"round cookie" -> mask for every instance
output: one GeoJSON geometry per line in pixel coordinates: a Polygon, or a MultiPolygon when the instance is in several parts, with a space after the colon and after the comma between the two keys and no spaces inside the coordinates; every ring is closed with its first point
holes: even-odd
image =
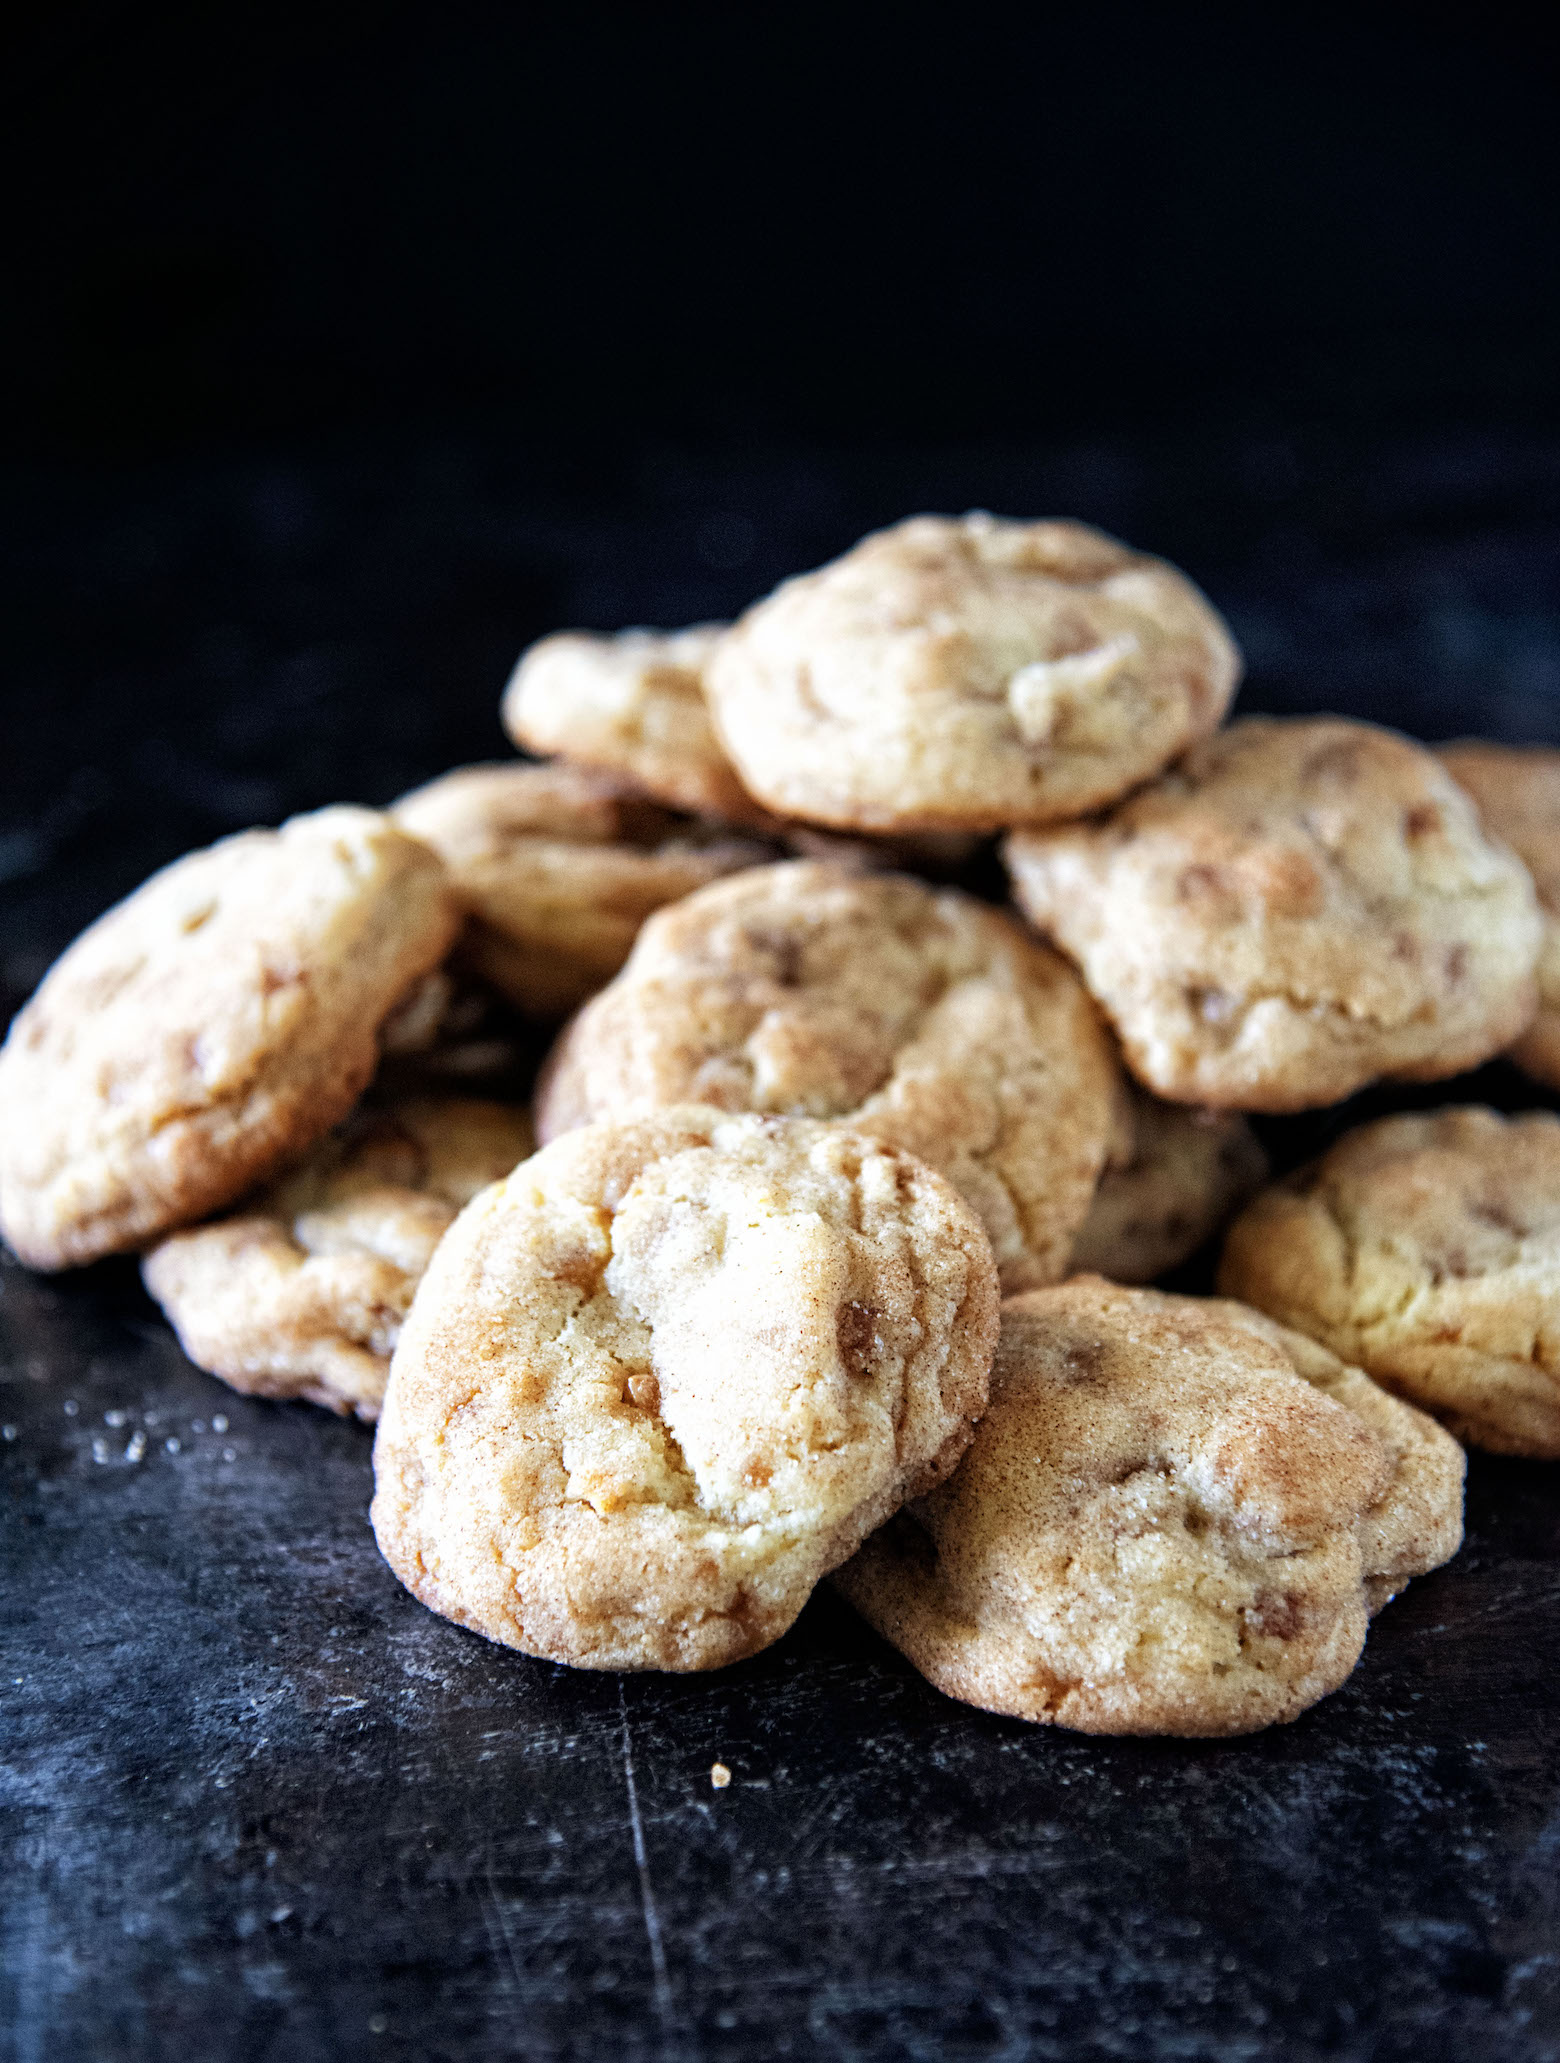
{"type": "Polygon", "coordinates": [[[395,821],[442,856],[469,914],[460,949],[462,961],[527,1014],[560,1017],[601,986],[621,967],[645,918],[654,910],[733,870],[769,859],[772,848],[733,835],[728,827],[682,817],[631,796],[601,777],[566,765],[515,764],[461,768],[402,798],[393,809],[395,821]]]}
{"type": "Polygon", "coordinates": [[[1472,805],[1431,753],[1393,732],[1342,719],[1245,718],[1198,748],[1161,780],[1094,824],[1014,834],[1005,847],[1016,899],[1031,921],[1069,953],[1115,1026],[1138,1079],[1168,1100],[1279,1112],[1331,1104],[1375,1079],[1436,1080],[1475,1065],[1508,1045],[1532,1019],[1540,922],[1531,882],[1519,860],[1483,833],[1472,805]]]}
{"type": "Polygon", "coordinates": [[[1543,918],[1543,938],[1537,966],[1539,1005],[1537,1017],[1511,1048],[1508,1057],[1548,1087],[1560,1089],[1560,750],[1538,746],[1512,747],[1477,741],[1463,741],[1437,748],[1438,756],[1459,784],[1473,796],[1488,831],[1515,851],[1532,874],[1543,918]]]}
{"type": "Polygon", "coordinates": [[[1371,1577],[1387,1573],[1387,1589],[1455,1547],[1461,1478],[1448,1488],[1445,1466],[1404,1470],[1369,1421],[1302,1377],[1283,1346],[1224,1306],[1082,1278],[1005,1302],[987,1412],[956,1475],[877,1533],[835,1580],[843,1594],[941,1690],[981,1707],[1091,1733],[1233,1735],[1289,1719],[1344,1682],[1364,1645],[1371,1577]]]}
{"type": "Polygon", "coordinates": [[[980,1225],[946,1182],[908,1156],[822,1124],[683,1108],[630,1124],[593,1126],[548,1146],[464,1211],[434,1257],[400,1337],[376,1444],[373,1525],[389,1565],[424,1603],[461,1624],[541,1658],[604,1669],[719,1667],[768,1645],[790,1626],[815,1584],[903,1501],[941,1480],[963,1452],[983,1403],[997,1328],[996,1272],[980,1225]]]}
{"type": "Polygon", "coordinates": [[[855,874],[818,862],[791,862],[754,870],[699,892],[648,922],[623,973],[564,1030],[537,1091],[537,1133],[546,1141],[577,1124],[689,1102],[832,1120],[913,1153],[948,1177],[981,1217],[1010,1291],[1054,1280],[1063,1272],[1105,1159],[1119,1074],[1096,1014],[1070,969],[1005,915],[954,890],[937,891],[904,876],[855,874]]]}
{"type": "Polygon", "coordinates": [[[747,790],[780,814],[866,831],[987,831],[1072,818],[1117,799],[1216,727],[1230,702],[1241,670],[1238,652],[1221,618],[1183,575],[1079,523],[1005,521],[978,512],[958,519],[922,516],[870,536],[833,563],[788,582],[748,611],[720,641],[707,667],[706,687],[720,736],[747,790]]]}
{"type": "Polygon", "coordinates": [[[142,1263],[143,1280],[171,1322],[189,1359],[240,1391],[275,1399],[301,1398],[369,1421],[377,1418],[392,1350],[417,1283],[457,1211],[482,1188],[505,1175],[533,1149],[528,1118],[513,1106],[450,1096],[360,1107],[347,1124],[233,1218],[174,1234],[155,1246],[142,1263]]]}
{"type": "Polygon", "coordinates": [[[1259,1195],[1229,1230],[1220,1271],[1220,1288],[1320,1341],[1388,1387],[1434,1414],[1468,1443],[1503,1453],[1560,1459],[1560,1118],[1542,1111],[1507,1119],[1488,1109],[1467,1107],[1389,1117],[1348,1133],[1321,1159],[1259,1195]]]}
{"type": "Polygon", "coordinates": [[[1070,1263],[1072,1271],[1097,1273],[1122,1284],[1148,1284],[1189,1258],[1267,1177],[1268,1159],[1247,1122],[1238,1114],[1167,1104],[1133,1086],[1124,1097],[1123,1122],[1086,1219],[1075,1240],[1070,1263]]]}
{"type": "Polygon", "coordinates": [[[348,1112],[375,1071],[378,1027],[446,951],[459,919],[444,869],[435,856],[376,811],[340,806],[226,839],[163,870],[89,928],[63,955],[14,1022],[0,1058],[0,1231],[29,1265],[53,1269],[132,1248],[226,1206],[310,1145],[348,1112]]]}

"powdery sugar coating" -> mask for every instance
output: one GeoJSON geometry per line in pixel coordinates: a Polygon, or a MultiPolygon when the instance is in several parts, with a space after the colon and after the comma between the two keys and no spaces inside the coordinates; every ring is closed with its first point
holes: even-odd
{"type": "Polygon", "coordinates": [[[96,922],[62,957],[15,1021],[0,1059],[0,1228],[21,1258],[36,1267],[60,1267],[131,1248],[224,1207],[310,1145],[349,1111],[375,1071],[378,1029],[408,990],[444,956],[459,920],[445,872],[435,856],[377,812],[341,806],[227,839],[168,867],[96,922]]]}
{"type": "Polygon", "coordinates": [[[1385,1118],[1348,1134],[1321,1159],[1260,1195],[1233,1225],[1226,1243],[1219,1286],[1312,1337],[1444,1421],[1462,1440],[1497,1452],[1560,1459],[1560,1118],[1542,1111],[1507,1119],[1485,1108],[1469,1107],[1385,1118]]]}
{"type": "Polygon", "coordinates": [[[1014,523],[975,513],[959,519],[922,516],[867,538],[831,565],[787,582],[740,618],[710,659],[705,683],[721,737],[747,789],[775,811],[846,829],[987,831],[1072,817],[1112,802],[1218,724],[1239,680],[1239,655],[1220,617],[1183,575],[1078,523],[1014,523]]]}
{"type": "Polygon", "coordinates": [[[488,1183],[500,1179],[533,1150],[529,1122],[521,1110],[490,1102],[455,1097],[406,1100],[386,1107],[365,1107],[294,1170],[230,1219],[172,1235],[154,1248],[143,1263],[143,1277],[194,1362],[240,1391],[278,1399],[301,1398],[369,1421],[377,1417],[393,1348],[417,1283],[457,1211],[488,1183]]]}
{"type": "Polygon", "coordinates": [[[562,1035],[537,1094],[538,1133],[545,1141],[580,1123],[691,1102],[834,1121],[914,1153],[949,1178],[982,1218],[1009,1290],[1054,1280],[1063,1272],[1104,1162],[1119,1075],[1098,1018],[1070,969],[1005,916],[954,890],[936,891],[903,876],[851,874],[821,863],[788,862],[717,883],[649,921],[624,972],[562,1035]]]}
{"type": "Polygon", "coordinates": [[[1430,1080],[1469,1068],[1507,1046],[1532,1019],[1540,922],[1531,882],[1518,859],[1483,834],[1471,803],[1430,753],[1389,730],[1337,719],[1245,719],[1200,747],[1163,779],[1096,823],[1012,836],[1006,850],[1016,898],[1028,917],[1072,957],[1117,1029],[1133,1072],[1160,1095],[1178,1101],[1275,1112],[1337,1102],[1373,1079],[1430,1080]]]}

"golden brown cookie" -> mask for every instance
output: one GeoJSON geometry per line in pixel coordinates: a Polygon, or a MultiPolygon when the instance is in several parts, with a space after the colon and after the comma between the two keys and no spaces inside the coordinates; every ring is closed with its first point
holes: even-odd
{"type": "Polygon", "coordinates": [[[604,778],[571,766],[514,764],[461,768],[402,798],[392,811],[397,822],[443,857],[469,914],[460,949],[462,961],[528,1014],[560,1017],[609,980],[626,958],[641,924],[651,912],[728,872],[771,858],[773,848],[733,835],[728,827],[679,816],[623,792],[604,778]]]}
{"type": "Polygon", "coordinates": [[[876,1534],[834,1580],[859,1611],[943,1691],[989,1709],[1093,1733],[1237,1734],[1291,1718],[1344,1682],[1363,1648],[1372,1578],[1378,1598],[1456,1548],[1461,1476],[1444,1449],[1422,1466],[1413,1425],[1378,1436],[1374,1402],[1360,1415],[1351,1384],[1304,1381],[1283,1344],[1225,1306],[1082,1278],[1005,1302],[988,1409],[957,1472],[876,1534]]]}
{"type": "Polygon", "coordinates": [[[1436,749],[1457,782],[1473,796],[1488,831],[1514,850],[1532,874],[1543,917],[1543,939],[1537,967],[1539,1007],[1536,1019],[1510,1050],[1509,1057],[1535,1078],[1553,1088],[1560,1088],[1560,750],[1538,746],[1512,747],[1477,741],[1462,741],[1436,749]]]}
{"type": "Polygon", "coordinates": [[[374,1528],[390,1566],[426,1605],[491,1638],[551,1660],[598,1668],[707,1669],[740,1659],[783,1634],[817,1582],[903,1501],[941,1479],[960,1457],[982,1405],[997,1326],[997,1278],[984,1232],[948,1184],[908,1156],[828,1126],[686,1108],[625,1125],[597,1125],[555,1142],[475,1201],[447,1235],[422,1282],[396,1352],[375,1450],[374,1528]]]}
{"type": "Polygon", "coordinates": [[[706,686],[721,738],[747,790],[779,814],[862,831],[988,831],[1075,817],[1121,797],[1218,724],[1234,692],[1241,661],[1226,626],[1201,594],[1176,570],[1074,522],[1010,522],[975,513],[956,520],[923,515],[867,538],[830,565],[787,582],[723,636],[707,665],[706,686]]]}
{"type": "Polygon", "coordinates": [[[165,1311],[191,1361],[243,1392],[278,1399],[301,1398],[369,1421],[377,1418],[392,1350],[416,1286],[438,1242],[458,1212],[481,1188],[505,1175],[533,1149],[525,1112],[488,1101],[448,1097],[361,1107],[342,1128],[234,1217],[172,1235],[153,1248],[143,1263],[145,1286],[165,1311]]]}
{"type": "Polygon", "coordinates": [[[1158,782],[1095,823],[1013,835],[1005,848],[1016,898],[1031,921],[1069,954],[1116,1027],[1135,1074],[1169,1100],[1282,1112],[1333,1103],[1375,1079],[1435,1080],[1471,1067],[1507,1046],[1532,1019],[1540,923],[1530,878],[1516,857],[1484,835],[1472,806],[1431,753],[1393,732],[1343,719],[1245,718],[1200,747],[1158,782]]]}
{"type": "Polygon", "coordinates": [[[1070,1265],[1073,1271],[1095,1272],[1123,1284],[1148,1284],[1189,1258],[1267,1177],[1268,1159],[1247,1122],[1238,1114],[1167,1104],[1132,1085],[1123,1096],[1122,1120],[1088,1215],[1074,1242],[1070,1265]]]}
{"type": "Polygon", "coordinates": [[[791,862],[734,876],[661,912],[647,925],[623,974],[564,1031],[537,1092],[538,1134],[545,1140],[598,1117],[636,1115],[681,1102],[812,1117],[848,1126],[913,1153],[947,1176],[982,1218],[1010,1290],[1056,1279],[1063,1272],[1104,1162],[1119,1072],[1092,1007],[1069,968],[1005,915],[954,890],[936,891],[903,875],[860,875],[816,862],[791,862]]]}
{"type": "Polygon", "coordinates": [[[444,869],[435,856],[377,812],[340,806],[230,838],[167,867],[95,923],[62,956],[15,1021],[0,1058],[0,1228],[21,1259],[51,1269],[130,1249],[226,1206],[309,1146],[349,1111],[375,1070],[379,1026],[447,949],[459,917],[444,869]]]}
{"type": "Polygon", "coordinates": [[[1507,1119],[1488,1109],[1467,1107],[1381,1119],[1347,1134],[1321,1159],[1259,1195],[1229,1230],[1220,1272],[1220,1288],[1322,1342],[1391,1389],[1433,1413],[1464,1441],[1498,1452],[1560,1459],[1560,1119],[1544,1111],[1507,1119]]]}

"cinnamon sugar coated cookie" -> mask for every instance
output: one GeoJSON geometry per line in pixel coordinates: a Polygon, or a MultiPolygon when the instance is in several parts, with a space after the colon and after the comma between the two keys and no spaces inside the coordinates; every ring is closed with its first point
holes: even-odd
{"type": "Polygon", "coordinates": [[[468,913],[460,958],[521,1009],[538,1016],[561,1016],[609,980],[626,958],[642,922],[652,911],[731,871],[771,858],[772,848],[733,835],[728,827],[680,816],[632,796],[599,775],[565,765],[516,764],[460,768],[401,799],[393,813],[398,824],[442,855],[468,913]]]}
{"type": "Polygon", "coordinates": [[[895,875],[858,875],[815,862],[792,862],[739,874],[661,912],[647,924],[624,971],[563,1033],[537,1093],[538,1134],[546,1141],[577,1124],[689,1102],[831,1120],[913,1153],[947,1176],[982,1218],[1009,1290],[1054,1280],[1063,1272],[1104,1163],[1119,1076],[1105,1033],[1072,971],[1009,918],[968,896],[895,875]]]}
{"type": "Polygon", "coordinates": [[[596,1125],[550,1145],[468,1206],[436,1252],[399,1339],[375,1449],[374,1527],[389,1565],[427,1606],[489,1637],[550,1660],[600,1668],[700,1670],[732,1662],[774,1641],[792,1622],[815,1584],[903,1501],[937,1483],[959,1459],[983,1403],[997,1326],[996,1272],[980,1225],[946,1182],[907,1156],[824,1125],[684,1108],[634,1123],[596,1125]]]}
{"type": "Polygon", "coordinates": [[[363,1107],[299,1166],[228,1219],[169,1236],[142,1263],[146,1287],[164,1309],[190,1359],[239,1390],[272,1398],[300,1398],[369,1420],[377,1417],[391,1353],[419,1278],[457,1211],[485,1185],[502,1177],[533,1150],[529,1122],[522,1110],[490,1102],[450,1097],[363,1107]]]}
{"type": "Polygon", "coordinates": [[[441,862],[379,812],[342,806],[295,818],[278,830],[250,830],[170,865],[95,923],[65,953],[15,1020],[0,1058],[0,1230],[24,1262],[50,1269],[126,1250],[222,1208],[307,1148],[348,1112],[375,1070],[378,1028],[412,986],[445,955],[459,917],[441,862]]]}
{"type": "Polygon", "coordinates": [[[1537,1017],[1511,1048],[1509,1057],[1547,1087],[1560,1089],[1560,750],[1538,746],[1512,747],[1477,741],[1462,741],[1438,748],[1438,755],[1461,787],[1471,794],[1488,831],[1514,849],[1533,877],[1543,917],[1543,938],[1537,969],[1539,1004],[1537,1017]]]}
{"type": "Polygon", "coordinates": [[[962,518],[918,517],[866,538],[834,563],[789,581],[754,607],[722,638],[708,664],[706,683],[719,733],[747,790],[777,813],[862,831],[988,831],[1073,817],[1108,803],[1149,777],[1220,722],[1240,676],[1239,654],[1221,618],[1184,575],[1079,523],[1008,521],[975,513],[962,518]]]}
{"type": "Polygon", "coordinates": [[[1169,1100],[1273,1112],[1332,1104],[1375,1079],[1429,1080],[1450,1076],[1496,1054],[1528,1026],[1537,1002],[1533,974],[1542,928],[1531,881],[1516,856],[1484,835],[1472,804],[1432,754],[1396,733],[1343,719],[1245,718],[1202,745],[1159,781],[1096,823],[1014,834],[1005,847],[1016,899],[1034,924],[1073,958],[1115,1027],[1138,1079],[1169,1100]]]}
{"type": "Polygon", "coordinates": [[[1344,1682],[1364,1644],[1372,1580],[1378,1599],[1455,1548],[1460,1531],[1460,1469],[1449,1455],[1419,1467],[1412,1425],[1381,1438],[1374,1403],[1357,1413],[1348,1382],[1308,1380],[1282,1342],[1226,1306],[1083,1278],[1006,1302],[987,1411],[955,1476],[878,1532],[835,1580],[842,1593],[941,1690],[984,1708],[1093,1733],[1238,1734],[1291,1718],[1344,1682]]]}
{"type": "Polygon", "coordinates": [[[1468,1107],[1385,1118],[1349,1133],[1316,1163],[1260,1194],[1230,1229],[1220,1271],[1220,1287],[1312,1337],[1444,1421],[1462,1440],[1497,1452],[1560,1459],[1560,1118],[1546,1111],[1506,1119],[1488,1108],[1468,1107]]]}

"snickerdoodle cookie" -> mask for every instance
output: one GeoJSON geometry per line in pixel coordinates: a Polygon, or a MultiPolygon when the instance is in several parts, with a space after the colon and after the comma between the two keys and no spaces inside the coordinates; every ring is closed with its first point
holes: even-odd
{"type": "Polygon", "coordinates": [[[1560,1117],[1541,1111],[1507,1119],[1486,1108],[1467,1107],[1389,1117],[1351,1131],[1321,1159],[1259,1195],[1230,1229],[1221,1266],[1220,1287],[1309,1335],[1443,1420],[1462,1440],[1498,1452],[1560,1459],[1560,1117]]]}
{"type": "Polygon", "coordinates": [[[167,1314],[191,1360],[239,1390],[272,1398],[301,1398],[367,1419],[377,1418],[391,1353],[414,1291],[439,1240],[458,1212],[481,1188],[505,1175],[533,1149],[529,1123],[522,1110],[490,1102],[448,1096],[361,1108],[298,1166],[230,1218],[169,1236],[142,1262],[145,1285],[167,1314]]]}
{"type": "Polygon", "coordinates": [[[1218,725],[1238,682],[1240,657],[1222,620],[1184,575],[1079,523],[1009,521],[975,513],[956,520],[923,515],[866,538],[834,563],[785,583],[726,632],[707,664],[706,685],[720,735],[747,790],[780,814],[866,831],[991,830],[1070,818],[1114,801],[1218,725]]]}
{"type": "Polygon", "coordinates": [[[553,1143],[467,1207],[434,1256],[399,1339],[377,1440],[373,1525],[390,1566],[426,1605],[490,1637],[547,1659],[600,1668],[697,1670],[732,1662],[772,1642],[792,1623],[814,1585],[907,1497],[939,1482],[961,1455],[983,1404],[997,1326],[997,1276],[981,1226],[948,1184],[909,1156],[829,1126],[686,1107],[633,1123],[596,1125],[553,1143]]]}
{"type": "Polygon", "coordinates": [[[1476,741],[1461,741],[1438,748],[1438,755],[1460,785],[1473,796],[1487,829],[1515,851],[1532,874],[1543,917],[1543,939],[1537,969],[1539,1008],[1535,1020],[1511,1048],[1509,1057],[1535,1078],[1553,1088],[1560,1088],[1560,750],[1537,746],[1514,747],[1476,741]]]}
{"type": "Polygon", "coordinates": [[[622,964],[648,914],[724,874],[771,858],[773,848],[733,835],[728,827],[674,814],[578,767],[514,763],[461,768],[402,798],[392,811],[397,822],[443,857],[468,912],[460,959],[524,1011],[539,1016],[561,1016],[609,980],[622,964]]]}
{"type": "Polygon", "coordinates": [[[649,920],[623,973],[567,1027],[544,1073],[536,1113],[544,1141],[577,1124],[686,1102],[831,1120],[913,1153],[947,1176],[982,1218],[1010,1291],[1054,1280],[1063,1272],[1105,1160],[1119,1071],[1092,1006],[1070,969],[1008,917],[968,896],[896,875],[856,875],[816,861],[759,868],[703,890],[649,920]]]}
{"type": "Polygon", "coordinates": [[[1277,1112],[1330,1104],[1376,1078],[1441,1079],[1492,1056],[1523,1031],[1533,1014],[1540,919],[1529,875],[1512,853],[1484,835],[1472,804],[1431,753],[1393,732],[1343,719],[1246,718],[1201,746],[1159,781],[1096,823],[1015,834],[1006,844],[1015,895],[1027,915],[1080,965],[1089,988],[1113,1020],[1135,1074],[1170,1100],[1277,1112]]]}
{"type": "Polygon", "coordinates": [[[1070,1265],[1074,1271],[1095,1272],[1121,1283],[1147,1284],[1189,1258],[1261,1184],[1268,1172],[1268,1160],[1246,1120],[1241,1115],[1164,1103],[1134,1086],[1124,1092],[1121,1122],[1087,1218],[1074,1243],[1070,1265]]]}
{"type": "Polygon", "coordinates": [[[15,1020],[0,1059],[0,1228],[23,1261],[49,1269],[132,1248],[222,1208],[312,1144],[351,1108],[375,1069],[378,1028],[414,984],[443,957],[460,918],[439,859],[377,812],[338,806],[230,838],[170,865],[95,923],[65,953],[15,1020]]]}
{"type": "Polygon", "coordinates": [[[1343,1682],[1362,1650],[1373,1587],[1376,1601],[1455,1549],[1460,1532],[1459,1459],[1442,1449],[1424,1463],[1419,1441],[1436,1448],[1436,1429],[1407,1421],[1381,1438],[1375,1399],[1358,1414],[1352,1381],[1310,1382],[1286,1346],[1221,1305],[1082,1278],[1006,1302],[987,1411],[955,1476],[892,1520],[835,1579],[842,1592],[943,1691],[986,1708],[1093,1733],[1237,1734],[1290,1718],[1343,1682]]]}

